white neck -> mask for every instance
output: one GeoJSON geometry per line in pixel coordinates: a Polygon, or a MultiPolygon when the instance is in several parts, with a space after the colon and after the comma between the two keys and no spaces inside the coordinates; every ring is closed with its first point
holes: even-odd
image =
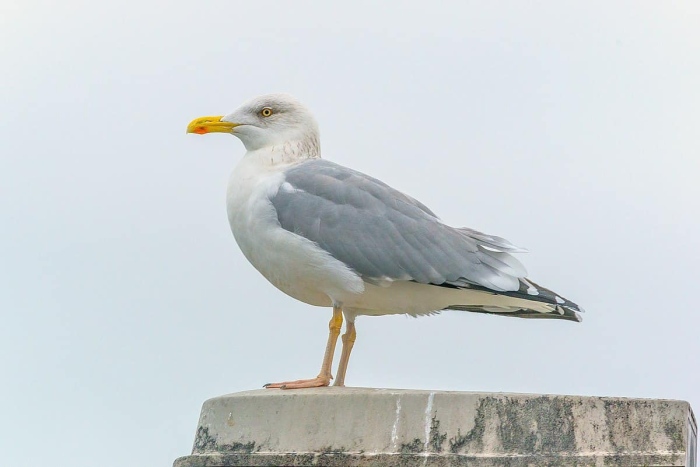
{"type": "Polygon", "coordinates": [[[310,135],[301,139],[288,141],[280,144],[265,147],[247,152],[245,157],[255,159],[263,165],[268,165],[272,166],[281,165],[287,165],[303,161],[309,159],[316,159],[321,157],[320,152],[320,143],[317,135],[310,135]]]}

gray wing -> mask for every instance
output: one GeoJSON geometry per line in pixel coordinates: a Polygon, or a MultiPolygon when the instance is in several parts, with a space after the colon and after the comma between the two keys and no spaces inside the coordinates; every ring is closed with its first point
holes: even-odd
{"type": "Polygon", "coordinates": [[[311,240],[370,282],[392,280],[412,280],[421,283],[462,287],[479,286],[496,291],[517,291],[521,285],[518,279],[525,276],[525,268],[507,252],[522,251],[502,238],[490,236],[467,228],[457,229],[441,223],[435,214],[422,204],[378,180],[361,173],[327,161],[316,159],[296,165],[285,172],[285,181],[271,200],[282,228],[311,240]]]}

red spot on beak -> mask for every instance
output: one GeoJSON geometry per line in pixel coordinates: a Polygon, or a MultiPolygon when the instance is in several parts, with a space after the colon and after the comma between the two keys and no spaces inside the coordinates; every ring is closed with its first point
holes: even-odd
{"type": "Polygon", "coordinates": [[[194,130],[194,133],[199,134],[204,134],[208,133],[208,131],[206,127],[202,126],[198,127],[194,130]]]}

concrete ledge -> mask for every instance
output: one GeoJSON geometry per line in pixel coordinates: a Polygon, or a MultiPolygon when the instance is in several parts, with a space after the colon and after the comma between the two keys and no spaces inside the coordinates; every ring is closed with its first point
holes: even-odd
{"type": "Polygon", "coordinates": [[[259,390],[228,395],[208,400],[203,406],[192,455],[175,460],[175,467],[289,465],[346,466],[466,466],[477,467],[514,466],[695,466],[697,428],[689,403],[680,401],[593,397],[344,388],[322,388],[310,390],[259,390]]]}

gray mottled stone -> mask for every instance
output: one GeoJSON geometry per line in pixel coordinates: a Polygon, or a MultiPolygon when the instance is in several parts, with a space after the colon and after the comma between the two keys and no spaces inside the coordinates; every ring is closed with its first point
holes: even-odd
{"type": "Polygon", "coordinates": [[[175,460],[175,467],[293,465],[341,466],[468,466],[472,467],[593,466],[695,466],[697,427],[689,404],[683,401],[592,397],[350,388],[322,388],[302,390],[257,390],[208,399],[203,406],[192,455],[175,460]]]}

